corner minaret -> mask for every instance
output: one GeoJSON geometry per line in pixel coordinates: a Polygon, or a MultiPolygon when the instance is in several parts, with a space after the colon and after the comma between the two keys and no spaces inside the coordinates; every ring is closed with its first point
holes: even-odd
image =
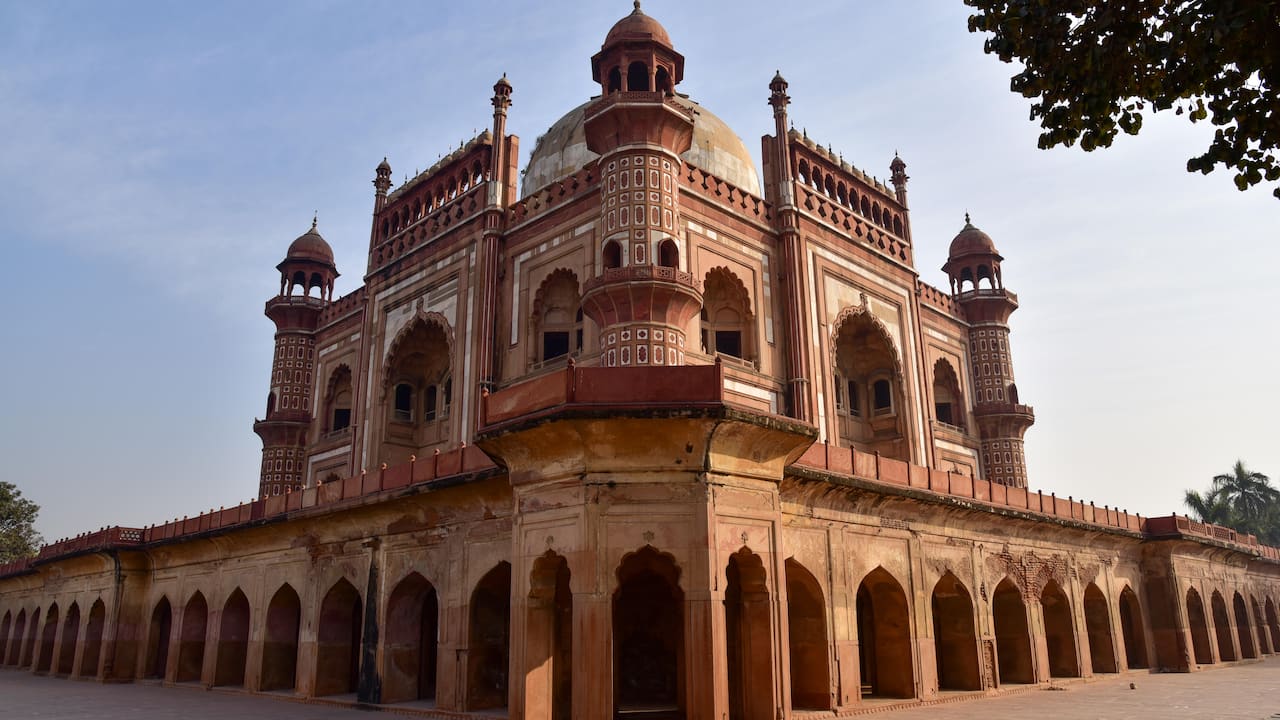
{"type": "Polygon", "coordinates": [[[970,353],[974,379],[974,416],[979,427],[982,447],[982,463],[988,480],[1014,487],[1026,487],[1027,483],[1023,438],[1025,432],[1035,421],[1032,407],[1019,403],[1012,362],[1008,318],[1018,307],[1017,296],[1003,288],[1000,263],[1003,259],[988,235],[972,225],[967,213],[964,227],[951,243],[948,260],[942,269],[949,275],[953,297],[963,308],[970,325],[970,353]]]}
{"type": "Polygon", "coordinates": [[[263,442],[259,497],[277,495],[301,489],[304,481],[304,454],[312,413],[312,386],[315,358],[315,335],[321,311],[332,300],[334,280],[339,276],[331,248],[320,234],[313,218],[313,226],[290,245],[286,257],[277,267],[281,274],[281,293],[266,303],[265,313],[276,325],[275,346],[270,390],[264,418],[255,422],[254,429],[263,442]]]}
{"type": "Polygon", "coordinates": [[[675,85],[682,81],[684,58],[674,50],[666,30],[655,20],[643,14],[637,1],[633,12],[614,25],[592,62],[593,78],[601,83],[602,97],[586,108],[584,125],[588,148],[601,156],[597,162],[601,182],[600,243],[595,277],[585,282],[581,307],[600,329],[601,366],[683,365],[685,361],[685,330],[702,305],[701,285],[687,272],[687,247],[680,233],[679,177],[683,166],[681,155],[691,147],[694,124],[692,112],[673,98],[675,85]]]}

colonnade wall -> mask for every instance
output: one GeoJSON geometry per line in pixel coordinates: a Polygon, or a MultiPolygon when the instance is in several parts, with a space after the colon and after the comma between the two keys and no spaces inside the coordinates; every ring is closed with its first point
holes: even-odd
{"type": "Polygon", "coordinates": [[[1190,671],[1221,662],[1265,657],[1280,647],[1280,567],[1234,548],[1184,539],[1152,540],[1139,533],[879,492],[816,473],[784,471],[786,448],[775,428],[645,431],[641,422],[591,436],[586,455],[530,472],[516,457],[507,473],[338,509],[325,508],[254,526],[52,560],[0,581],[0,662],[7,666],[69,677],[241,686],[250,691],[291,691],[299,696],[346,695],[374,703],[420,702],[450,712],[506,710],[512,718],[606,717],[626,707],[669,707],[670,717],[774,717],[801,710],[851,711],[879,699],[908,701],[1136,669],[1190,671]],[[725,434],[758,452],[722,453],[725,434]]]}

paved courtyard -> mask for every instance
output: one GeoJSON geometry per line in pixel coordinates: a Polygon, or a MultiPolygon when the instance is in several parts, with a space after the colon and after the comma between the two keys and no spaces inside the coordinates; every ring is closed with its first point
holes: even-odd
{"type": "MultiPolygon", "coordinates": [[[[1215,720],[1269,720],[1280,715],[1280,660],[1214,669],[1194,674],[1126,674],[1089,682],[1069,682],[1059,690],[1034,689],[1001,697],[945,703],[919,708],[884,712],[875,716],[895,720],[1010,720],[1039,717],[1061,720],[1127,720],[1140,717],[1215,720]]],[[[0,717],[10,720],[37,718],[48,720],[154,720],[222,718],[241,720],[350,720],[361,717],[356,710],[330,705],[307,704],[286,699],[226,692],[207,692],[193,688],[166,688],[148,684],[102,685],[95,683],[34,676],[26,672],[0,670],[0,717]]]]}

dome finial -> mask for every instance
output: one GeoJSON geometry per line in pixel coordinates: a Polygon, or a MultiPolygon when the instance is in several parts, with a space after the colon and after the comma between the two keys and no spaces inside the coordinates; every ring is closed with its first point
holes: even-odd
{"type": "Polygon", "coordinates": [[[311,229],[313,231],[317,230],[318,218],[318,210],[313,213],[313,221],[311,229]]]}
{"type": "Polygon", "coordinates": [[[633,13],[641,13],[641,4],[640,0],[634,0],[633,4],[634,10],[633,8],[633,13]]]}
{"type": "Polygon", "coordinates": [[[965,223],[966,227],[971,225],[970,215],[968,211],[966,211],[965,214],[965,223]]]}

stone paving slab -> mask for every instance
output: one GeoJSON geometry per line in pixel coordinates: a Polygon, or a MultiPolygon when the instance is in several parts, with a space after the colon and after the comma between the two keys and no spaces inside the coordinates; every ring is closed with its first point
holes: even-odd
{"type": "MultiPolygon", "coordinates": [[[[1060,690],[1034,689],[1001,697],[983,698],[872,714],[887,720],[1018,720],[1037,717],[1055,720],[1130,720],[1134,718],[1174,718],[1178,720],[1268,720],[1280,714],[1280,657],[1263,662],[1237,665],[1188,674],[1158,674],[1130,673],[1087,682],[1069,682],[1057,686],[1060,690]]],[[[187,688],[167,688],[152,684],[106,684],[36,676],[24,671],[0,670],[0,718],[7,720],[158,720],[220,718],[240,720],[356,720],[364,715],[352,708],[300,702],[283,698],[187,688]]]]}
{"type": "Polygon", "coordinates": [[[1266,662],[1242,664],[1189,673],[1152,674],[1139,672],[1105,676],[1085,682],[1075,681],[1055,684],[1055,689],[1036,689],[1015,694],[880,713],[872,716],[889,720],[1019,720],[1027,718],[1043,718],[1047,720],[1131,720],[1135,718],[1168,718],[1172,720],[1269,720],[1275,715],[1280,716],[1280,658],[1270,658],[1266,662]]]}

